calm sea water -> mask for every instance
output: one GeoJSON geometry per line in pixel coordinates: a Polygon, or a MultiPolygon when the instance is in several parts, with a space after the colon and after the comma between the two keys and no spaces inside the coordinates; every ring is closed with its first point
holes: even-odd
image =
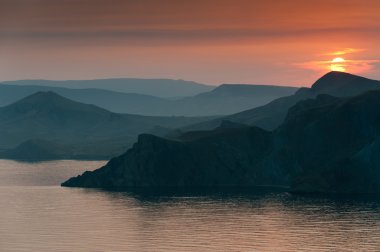
{"type": "Polygon", "coordinates": [[[104,162],[59,161],[27,164],[0,159],[0,251],[71,251],[253,251],[380,251],[380,199],[362,197],[350,198],[310,198],[295,196],[282,192],[224,195],[218,194],[191,196],[150,196],[119,192],[108,192],[90,189],[60,188],[59,183],[71,176],[100,167],[104,162]]]}

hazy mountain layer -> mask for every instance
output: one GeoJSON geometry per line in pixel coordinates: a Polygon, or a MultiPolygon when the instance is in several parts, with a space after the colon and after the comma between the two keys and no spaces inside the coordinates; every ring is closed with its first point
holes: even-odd
{"type": "Polygon", "coordinates": [[[91,104],[104,108],[113,112],[154,116],[170,116],[174,115],[181,116],[195,116],[226,115],[263,105],[277,98],[293,94],[298,89],[290,87],[270,86],[246,85],[233,84],[229,85],[225,84],[218,87],[211,91],[194,96],[174,100],[155,97],[154,96],[131,93],[124,93],[98,89],[73,89],[58,87],[38,86],[4,85],[0,85],[0,106],[8,105],[20,99],[39,91],[52,91],[69,99],[84,103],[91,104]]]}
{"type": "MultiPolygon", "coordinates": [[[[152,117],[113,113],[95,106],[72,101],[62,97],[52,92],[38,92],[6,107],[0,108],[0,149],[8,151],[2,151],[1,156],[22,159],[26,150],[25,146],[39,145],[40,150],[48,150],[61,158],[75,158],[80,157],[105,158],[120,154],[130,147],[140,133],[149,132],[158,126],[171,129],[183,126],[188,124],[205,120],[205,118],[173,117],[152,117]],[[62,146],[57,148],[53,146],[62,146]]],[[[52,153],[48,153],[49,158],[52,153]]]]}
{"type": "Polygon", "coordinates": [[[94,88],[110,90],[118,92],[143,94],[160,97],[182,97],[195,95],[212,90],[215,87],[190,81],[166,79],[147,79],[125,78],[121,78],[119,79],[106,79],[84,80],[66,80],[62,81],[44,80],[29,80],[5,81],[2,83],[13,85],[36,85],[82,89],[94,88]]]}
{"type": "Polygon", "coordinates": [[[184,111],[181,114],[194,116],[197,115],[227,115],[264,105],[278,98],[293,94],[299,89],[294,87],[271,86],[261,85],[253,85],[231,84],[224,84],[211,91],[194,96],[175,101],[173,108],[176,114],[180,114],[180,111],[184,111]]]}
{"type": "Polygon", "coordinates": [[[25,85],[12,85],[0,84],[0,106],[4,106],[9,105],[37,92],[45,92],[50,91],[58,94],[66,98],[83,103],[95,105],[113,112],[119,113],[142,114],[156,114],[156,108],[164,108],[168,106],[169,100],[148,95],[129,93],[116,92],[102,89],[77,89],[57,87],[25,85]]]}

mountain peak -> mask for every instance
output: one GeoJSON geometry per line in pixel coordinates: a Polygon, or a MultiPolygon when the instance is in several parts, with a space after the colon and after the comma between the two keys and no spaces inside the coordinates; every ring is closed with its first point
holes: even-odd
{"type": "Polygon", "coordinates": [[[324,75],[315,82],[311,88],[314,89],[322,89],[326,87],[326,85],[341,85],[351,81],[357,78],[363,78],[358,76],[348,73],[333,71],[324,75]]]}
{"type": "Polygon", "coordinates": [[[380,82],[378,81],[369,79],[359,76],[348,73],[335,71],[331,71],[323,76],[319,79],[312,85],[311,89],[314,93],[321,94],[323,93],[328,94],[341,96],[342,95],[355,95],[371,89],[380,89],[380,82]]]}
{"type": "Polygon", "coordinates": [[[352,77],[361,77],[350,73],[338,71],[331,71],[327,73],[320,78],[329,77],[337,78],[341,77],[345,78],[352,77]]]}
{"type": "Polygon", "coordinates": [[[22,99],[19,101],[2,108],[3,111],[7,111],[11,113],[25,114],[29,114],[29,115],[37,113],[47,113],[49,114],[53,111],[57,112],[57,114],[62,114],[65,110],[65,113],[86,113],[107,114],[111,112],[95,106],[93,105],[81,103],[68,99],[54,92],[50,91],[39,91],[22,99]]]}
{"type": "Polygon", "coordinates": [[[61,96],[54,92],[50,91],[39,91],[26,97],[18,102],[19,103],[31,103],[29,102],[36,103],[48,102],[59,101],[65,101],[70,102],[72,101],[68,99],[61,96]]]}
{"type": "Polygon", "coordinates": [[[333,86],[341,85],[339,86],[346,84],[351,81],[358,78],[365,78],[348,73],[335,71],[331,71],[324,75],[320,78],[312,85],[312,89],[316,89],[316,90],[320,89],[324,89],[328,87],[328,86],[335,85],[333,86]]]}

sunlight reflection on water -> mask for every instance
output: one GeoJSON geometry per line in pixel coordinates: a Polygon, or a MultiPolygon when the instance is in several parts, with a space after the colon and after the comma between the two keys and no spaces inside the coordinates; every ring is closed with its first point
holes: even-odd
{"type": "Polygon", "coordinates": [[[380,246],[380,200],[372,198],[307,198],[280,192],[224,195],[220,194],[198,195],[191,197],[139,195],[122,192],[108,192],[90,189],[60,188],[58,183],[85,170],[100,167],[104,162],[59,161],[33,164],[22,164],[0,159],[0,251],[377,251],[380,246]]]}

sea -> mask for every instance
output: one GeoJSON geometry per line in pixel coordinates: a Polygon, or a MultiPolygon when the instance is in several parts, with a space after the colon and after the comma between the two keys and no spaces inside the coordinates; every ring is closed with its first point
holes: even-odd
{"type": "Polygon", "coordinates": [[[79,252],[114,251],[269,251],[380,251],[380,196],[370,195],[348,195],[337,197],[322,195],[294,195],[285,191],[263,190],[254,190],[247,192],[225,192],[191,193],[127,192],[61,187],[60,183],[87,170],[94,170],[104,165],[107,161],[78,161],[66,160],[29,163],[6,160],[0,160],[0,252],[57,251],[79,252]]]}

